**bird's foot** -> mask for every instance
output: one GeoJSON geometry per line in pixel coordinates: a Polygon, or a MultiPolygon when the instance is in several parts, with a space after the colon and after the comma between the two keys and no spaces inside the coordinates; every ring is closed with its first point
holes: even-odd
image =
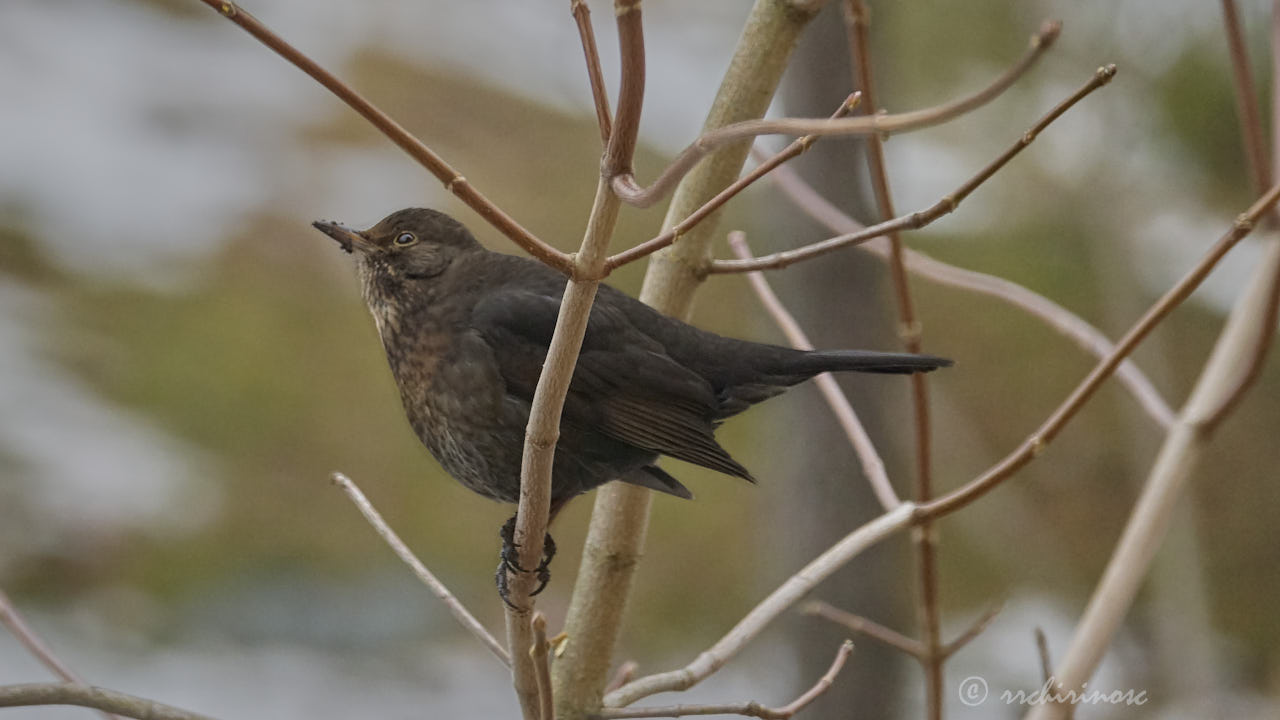
{"type": "Polygon", "coordinates": [[[539,594],[546,586],[550,580],[549,565],[556,552],[555,542],[549,534],[545,535],[541,560],[536,568],[528,570],[520,566],[518,551],[520,546],[514,540],[516,516],[513,515],[501,528],[500,533],[503,544],[500,553],[500,560],[495,579],[499,594],[506,605],[515,608],[509,599],[508,571],[519,573],[534,573],[539,581],[538,587],[529,594],[533,596],[539,594]]]}

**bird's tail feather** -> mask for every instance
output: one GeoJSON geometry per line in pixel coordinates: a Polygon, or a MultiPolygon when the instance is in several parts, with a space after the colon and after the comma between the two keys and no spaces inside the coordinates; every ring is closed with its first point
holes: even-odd
{"type": "Polygon", "coordinates": [[[693,494],[686,487],[672,476],[654,465],[648,465],[633,471],[619,478],[622,481],[685,499],[693,499],[693,494]]]}
{"type": "Polygon", "coordinates": [[[952,365],[952,360],[931,355],[854,350],[831,350],[806,353],[803,360],[799,361],[796,368],[811,375],[829,371],[833,372],[848,371],[901,374],[927,372],[952,365]]]}

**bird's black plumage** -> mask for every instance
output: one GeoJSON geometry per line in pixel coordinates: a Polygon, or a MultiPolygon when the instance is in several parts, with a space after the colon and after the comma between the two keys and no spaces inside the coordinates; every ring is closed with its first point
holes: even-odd
{"type": "MultiPolygon", "coordinates": [[[[314,225],[356,254],[364,298],[374,318],[412,428],[446,471],[472,490],[496,500],[517,503],[523,441],[532,398],[556,322],[566,277],[536,261],[485,250],[462,224],[441,212],[408,208],[392,214],[368,230],[355,232],[333,223],[318,222],[314,225]]],[[[720,446],[713,434],[720,421],[823,371],[902,373],[928,371],[951,363],[933,356],[848,350],[808,352],[719,336],[673,319],[606,285],[600,285],[565,404],[553,468],[552,503],[557,509],[570,498],[616,479],[686,498],[690,491],[654,464],[664,454],[751,481],[751,474],[720,446]]]]}

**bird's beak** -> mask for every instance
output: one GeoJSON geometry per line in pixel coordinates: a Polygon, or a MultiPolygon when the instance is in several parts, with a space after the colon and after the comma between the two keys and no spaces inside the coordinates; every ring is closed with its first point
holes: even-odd
{"type": "Polygon", "coordinates": [[[366,252],[371,248],[371,243],[363,234],[349,229],[338,223],[326,221],[315,221],[313,226],[338,242],[342,249],[349,253],[356,249],[366,252]]]}

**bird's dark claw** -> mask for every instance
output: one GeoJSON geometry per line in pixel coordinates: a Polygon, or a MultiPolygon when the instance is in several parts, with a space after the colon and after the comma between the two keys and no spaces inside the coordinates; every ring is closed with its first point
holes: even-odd
{"type": "Polygon", "coordinates": [[[503,544],[500,553],[500,560],[495,579],[499,595],[509,607],[515,607],[509,600],[508,572],[525,573],[533,572],[540,583],[529,595],[534,596],[543,591],[550,580],[549,565],[556,552],[555,542],[548,533],[544,538],[542,557],[537,567],[532,570],[527,570],[520,566],[518,559],[519,546],[514,539],[516,516],[513,515],[501,528],[500,534],[503,544]]]}

